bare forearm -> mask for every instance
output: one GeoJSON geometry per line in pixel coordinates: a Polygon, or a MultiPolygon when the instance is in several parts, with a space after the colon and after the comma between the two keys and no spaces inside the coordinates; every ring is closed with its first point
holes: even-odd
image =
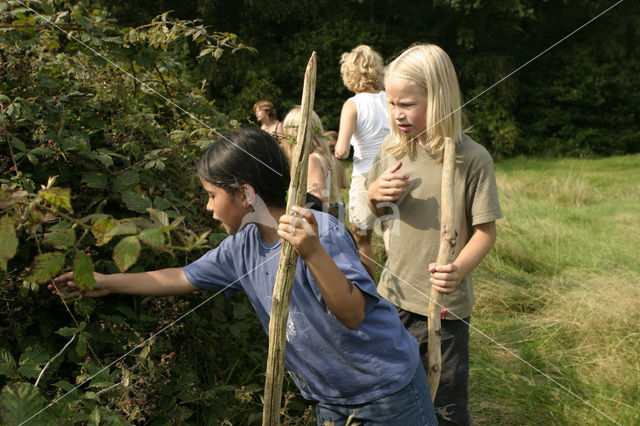
{"type": "Polygon", "coordinates": [[[475,226],[474,234],[453,263],[457,266],[460,276],[463,277],[470,273],[484,258],[490,250],[494,243],[496,238],[495,221],[475,226]]]}
{"type": "Polygon", "coordinates": [[[182,295],[186,294],[197,289],[186,278],[181,268],[166,269],[139,273],[102,275],[97,277],[97,284],[106,289],[110,293],[143,295],[150,296],[159,296],[182,295]]]}

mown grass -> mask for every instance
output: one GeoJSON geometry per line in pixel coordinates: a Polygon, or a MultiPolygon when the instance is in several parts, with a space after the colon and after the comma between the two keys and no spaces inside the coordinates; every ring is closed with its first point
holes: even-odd
{"type": "MultiPolygon", "coordinates": [[[[640,424],[640,155],[598,159],[513,159],[496,163],[496,176],[504,218],[497,223],[498,239],[491,252],[474,272],[475,290],[477,301],[472,318],[470,399],[473,414],[477,425],[509,425],[550,424],[567,425],[640,424]]],[[[374,252],[379,263],[384,263],[384,250],[380,237],[373,236],[374,252]]]]}

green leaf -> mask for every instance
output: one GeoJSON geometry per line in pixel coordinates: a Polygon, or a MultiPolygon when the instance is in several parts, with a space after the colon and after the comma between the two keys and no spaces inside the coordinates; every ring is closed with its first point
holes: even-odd
{"type": "Polygon", "coordinates": [[[86,333],[79,333],[78,338],[76,346],[76,352],[80,357],[84,357],[86,355],[87,343],[86,333]]]}
{"type": "Polygon", "coordinates": [[[106,244],[110,241],[111,237],[107,235],[109,231],[115,227],[119,222],[111,216],[106,217],[102,217],[95,221],[92,228],[92,233],[96,241],[96,245],[99,246],[106,244]]]}
{"type": "Polygon", "coordinates": [[[149,211],[152,221],[165,227],[169,224],[169,220],[167,215],[164,211],[154,209],[150,209],[149,211]]]}
{"type": "Polygon", "coordinates": [[[125,203],[127,208],[132,211],[139,213],[146,213],[148,208],[152,208],[152,203],[150,199],[146,196],[133,191],[129,191],[122,194],[122,198],[125,203]]]}
{"type": "Polygon", "coordinates": [[[93,289],[95,285],[94,270],[91,258],[83,251],[77,251],[74,261],[74,274],[73,281],[76,287],[81,290],[89,290],[93,289]]]}
{"type": "Polygon", "coordinates": [[[39,283],[43,283],[48,281],[56,275],[60,271],[64,264],[65,255],[60,252],[50,252],[38,255],[34,260],[32,267],[32,274],[27,279],[27,281],[39,283]]]}
{"type": "Polygon", "coordinates": [[[12,220],[7,214],[0,219],[0,270],[7,270],[7,261],[13,257],[17,253],[18,241],[12,220]]]}
{"type": "Polygon", "coordinates": [[[149,228],[151,229],[146,229],[141,232],[138,237],[143,243],[155,249],[163,249],[165,241],[165,237],[162,231],[156,228],[149,228]]]}
{"type": "Polygon", "coordinates": [[[49,356],[43,348],[39,346],[33,346],[27,348],[23,353],[20,358],[18,370],[22,376],[30,378],[37,378],[44,364],[49,360],[49,356]]]}
{"type": "Polygon", "coordinates": [[[44,399],[40,396],[38,389],[33,387],[33,385],[28,383],[10,383],[3,388],[0,394],[0,411],[4,424],[10,425],[17,424],[28,419],[32,415],[40,410],[45,403],[44,399]]]}
{"type": "Polygon", "coordinates": [[[141,249],[140,242],[136,236],[129,236],[122,239],[115,247],[113,253],[113,259],[120,271],[124,272],[137,261],[141,249]]]}
{"type": "Polygon", "coordinates": [[[122,193],[129,191],[136,185],[140,182],[138,172],[130,171],[126,171],[117,176],[114,185],[115,192],[122,193]]]}
{"type": "Polygon", "coordinates": [[[163,210],[167,209],[171,206],[171,202],[165,198],[163,198],[157,197],[159,198],[155,198],[153,204],[154,204],[154,208],[161,210],[163,210]]]}
{"type": "Polygon", "coordinates": [[[10,352],[5,349],[0,349],[0,375],[11,378],[17,377],[16,370],[16,364],[15,360],[10,352]]]}
{"type": "Polygon", "coordinates": [[[112,228],[106,233],[105,237],[109,237],[109,238],[120,235],[132,235],[137,233],[138,229],[135,223],[130,221],[126,221],[118,224],[112,228]]]}
{"type": "Polygon", "coordinates": [[[26,147],[24,143],[19,139],[15,137],[12,137],[11,141],[11,145],[18,150],[22,152],[26,152],[26,147]]]}
{"type": "Polygon", "coordinates": [[[62,230],[58,230],[45,234],[43,239],[43,243],[47,245],[51,246],[57,249],[66,249],[72,246],[75,242],[75,231],[72,229],[64,229],[62,230]]]}
{"type": "Polygon", "coordinates": [[[86,183],[90,188],[101,189],[105,188],[108,184],[108,180],[106,176],[98,172],[88,172],[82,176],[82,181],[86,183]]]}
{"type": "Polygon", "coordinates": [[[38,194],[45,200],[55,206],[63,208],[71,213],[72,211],[70,200],[70,190],[61,188],[54,187],[41,190],[38,194]]]}
{"type": "Polygon", "coordinates": [[[79,323],[79,327],[75,328],[76,327],[63,327],[57,330],[56,333],[64,337],[70,337],[79,332],[83,330],[86,326],[86,322],[83,321],[79,323]]]}

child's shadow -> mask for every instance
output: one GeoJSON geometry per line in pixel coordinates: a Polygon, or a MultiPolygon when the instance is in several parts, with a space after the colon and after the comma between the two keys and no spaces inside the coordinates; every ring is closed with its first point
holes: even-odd
{"type": "MultiPolygon", "coordinates": [[[[400,220],[404,222],[411,227],[419,230],[440,229],[440,205],[435,197],[430,197],[426,199],[413,198],[412,191],[421,186],[423,183],[421,178],[417,178],[412,180],[407,190],[398,201],[403,203],[406,209],[410,214],[400,216],[400,220]]],[[[439,182],[436,194],[440,192],[439,182]]],[[[423,193],[426,191],[421,191],[423,193]]]]}

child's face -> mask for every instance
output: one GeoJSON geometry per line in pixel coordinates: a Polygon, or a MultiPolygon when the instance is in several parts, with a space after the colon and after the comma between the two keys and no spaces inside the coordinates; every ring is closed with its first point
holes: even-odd
{"type": "Polygon", "coordinates": [[[390,113],[393,120],[399,131],[405,134],[409,140],[419,135],[421,140],[424,140],[424,134],[426,126],[427,96],[421,88],[409,80],[391,75],[386,81],[385,87],[387,100],[390,107],[390,113]]]}
{"type": "Polygon", "coordinates": [[[257,120],[259,121],[263,121],[266,116],[267,115],[265,110],[259,108],[255,110],[255,115],[257,120]]]}
{"type": "Polygon", "coordinates": [[[239,229],[243,218],[247,212],[246,208],[242,206],[240,191],[233,195],[229,194],[227,191],[200,178],[203,187],[207,193],[209,198],[206,206],[206,210],[212,212],[215,220],[221,221],[226,232],[231,235],[236,233],[239,229]]]}

